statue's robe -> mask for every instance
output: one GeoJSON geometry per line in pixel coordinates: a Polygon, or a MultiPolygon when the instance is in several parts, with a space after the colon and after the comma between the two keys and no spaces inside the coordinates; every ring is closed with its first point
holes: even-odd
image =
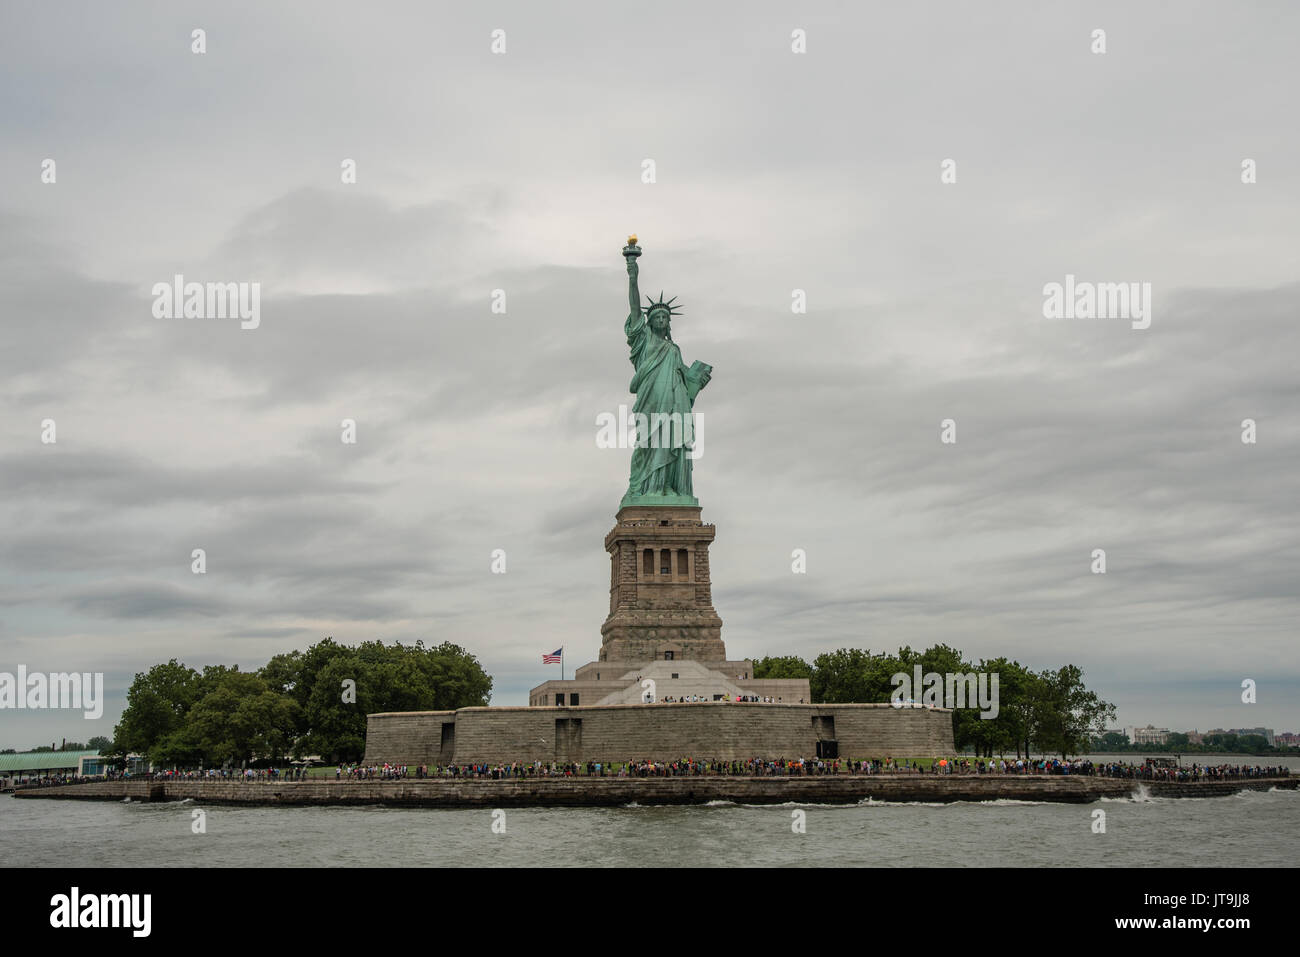
{"type": "Polygon", "coordinates": [[[638,418],[638,440],[632,456],[628,493],[635,495],[668,494],[692,495],[692,461],[688,454],[690,447],[682,441],[693,436],[691,412],[698,385],[687,381],[688,368],[683,362],[679,347],[669,339],[658,336],[650,328],[645,315],[630,315],[625,325],[631,361],[636,369],[628,390],[637,396],[632,412],[645,415],[645,433],[638,418]],[[669,416],[657,421],[653,413],[677,414],[677,425],[669,416]]]}

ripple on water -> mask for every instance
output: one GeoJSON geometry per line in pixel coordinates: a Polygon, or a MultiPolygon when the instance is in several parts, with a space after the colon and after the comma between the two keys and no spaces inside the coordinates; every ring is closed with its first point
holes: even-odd
{"type": "Polygon", "coordinates": [[[1237,792],[1233,799],[1111,798],[1089,805],[1004,800],[962,803],[906,803],[866,800],[859,804],[822,805],[791,802],[775,805],[647,806],[636,804],[623,808],[507,808],[507,833],[493,835],[491,809],[429,809],[386,807],[258,808],[207,806],[205,835],[192,834],[190,804],[0,799],[0,857],[37,863],[75,860],[87,866],[391,866],[612,866],[642,862],[651,847],[669,853],[675,866],[787,866],[790,862],[791,808],[806,810],[806,832],[799,834],[801,862],[840,866],[1212,866],[1228,856],[1245,865],[1293,866],[1300,853],[1296,791],[1237,792]],[[1099,806],[1107,807],[1107,834],[1092,833],[1092,813],[1099,806]]]}

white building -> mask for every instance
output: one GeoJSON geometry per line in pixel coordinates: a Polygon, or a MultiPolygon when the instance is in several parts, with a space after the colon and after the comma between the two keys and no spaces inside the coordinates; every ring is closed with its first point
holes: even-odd
{"type": "Polygon", "coordinates": [[[1134,744],[1163,745],[1167,743],[1171,732],[1166,728],[1156,728],[1149,724],[1148,726],[1134,729],[1130,739],[1134,744]]]}

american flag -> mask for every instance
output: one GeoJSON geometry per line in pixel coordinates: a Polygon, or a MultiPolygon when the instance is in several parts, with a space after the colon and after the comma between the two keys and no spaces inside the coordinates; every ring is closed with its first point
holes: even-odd
{"type": "Polygon", "coordinates": [[[549,654],[543,654],[542,658],[543,664],[562,663],[562,647],[549,654]]]}

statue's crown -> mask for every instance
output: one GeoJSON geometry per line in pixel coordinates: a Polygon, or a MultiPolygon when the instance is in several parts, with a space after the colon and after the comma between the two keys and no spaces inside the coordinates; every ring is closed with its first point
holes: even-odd
{"type": "Polygon", "coordinates": [[[658,302],[647,295],[647,315],[657,310],[665,310],[669,312],[670,317],[682,314],[679,307],[673,305],[677,297],[675,296],[671,299],[665,302],[663,298],[662,290],[658,302]]]}

